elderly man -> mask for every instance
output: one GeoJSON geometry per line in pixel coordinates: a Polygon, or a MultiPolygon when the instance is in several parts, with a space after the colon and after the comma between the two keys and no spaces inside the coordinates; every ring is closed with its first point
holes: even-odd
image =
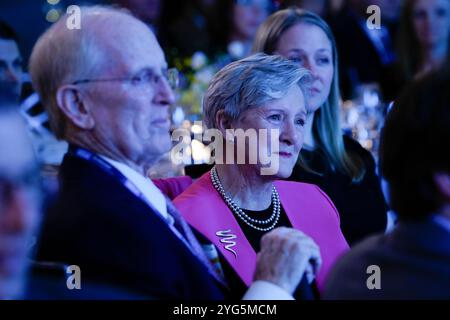
{"type": "MultiPolygon", "coordinates": [[[[33,83],[49,113],[51,124],[58,137],[69,141],[70,147],[60,169],[60,193],[55,203],[49,211],[44,224],[38,254],[39,259],[77,265],[81,271],[81,289],[85,280],[94,283],[114,285],[145,296],[174,299],[222,299],[231,295],[224,282],[214,271],[190,229],[172,205],[146,177],[146,171],[161,155],[170,149],[171,141],[169,133],[168,108],[174,101],[174,95],[169,85],[167,66],[163,53],[153,34],[146,25],[127,13],[106,7],[86,7],[81,10],[82,29],[68,30],[64,17],[50,28],[38,41],[31,56],[30,69],[33,83]]],[[[289,298],[302,277],[295,267],[301,258],[296,238],[282,230],[276,230],[268,235],[258,261],[258,271],[253,284],[246,293],[246,298],[289,298]],[[282,267],[271,268],[275,264],[282,267]]]]}
{"type": "Polygon", "coordinates": [[[40,199],[38,172],[35,159],[23,120],[14,107],[8,106],[7,98],[0,93],[0,299],[12,299],[21,297],[24,289],[26,271],[28,266],[27,257],[39,219],[40,199]]]}
{"type": "Polygon", "coordinates": [[[19,39],[13,29],[6,24],[0,21],[0,96],[7,97],[11,100],[13,105],[18,109],[20,108],[25,119],[28,129],[31,134],[31,141],[37,156],[38,160],[44,164],[54,165],[60,163],[67,147],[66,143],[62,141],[57,141],[51,132],[45,127],[46,123],[46,115],[34,93],[23,99],[19,107],[19,103],[22,95],[28,95],[30,88],[29,82],[23,80],[28,77],[23,75],[22,58],[19,48],[19,39]]]}

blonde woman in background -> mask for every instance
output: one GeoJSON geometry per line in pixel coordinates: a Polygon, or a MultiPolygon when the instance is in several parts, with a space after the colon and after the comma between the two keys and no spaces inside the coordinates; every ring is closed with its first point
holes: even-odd
{"type": "Polygon", "coordinates": [[[354,140],[342,134],[339,122],[339,108],[338,59],[335,41],[332,33],[326,22],[316,14],[299,9],[290,8],[276,12],[267,19],[259,29],[254,42],[253,51],[269,54],[279,54],[310,70],[313,80],[310,90],[311,95],[307,105],[307,115],[304,134],[304,144],[290,180],[316,184],[328,194],[340,213],[342,231],[350,245],[373,233],[382,232],[386,229],[387,217],[387,208],[375,170],[375,162],[370,153],[354,140]]]}

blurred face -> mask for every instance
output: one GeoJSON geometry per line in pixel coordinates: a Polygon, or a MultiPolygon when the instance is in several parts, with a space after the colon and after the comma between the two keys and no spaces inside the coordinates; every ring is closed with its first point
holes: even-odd
{"type": "Polygon", "coordinates": [[[435,46],[441,44],[445,44],[448,40],[450,29],[450,0],[416,0],[412,14],[414,27],[418,41],[423,47],[435,46]]]}
{"type": "Polygon", "coordinates": [[[17,44],[14,40],[0,39],[0,85],[4,88],[6,87],[15,96],[19,99],[21,91],[22,81],[22,60],[17,44]]]}
{"type": "Polygon", "coordinates": [[[0,299],[17,297],[22,289],[27,262],[27,254],[39,219],[39,194],[36,181],[38,176],[31,147],[22,122],[18,114],[2,114],[0,118],[0,299]]]}
{"type": "Polygon", "coordinates": [[[251,41],[256,33],[259,26],[267,17],[269,12],[269,4],[268,0],[238,0],[234,6],[233,11],[233,20],[234,30],[233,30],[237,37],[243,40],[251,41]]]}
{"type": "MultiPolygon", "coordinates": [[[[260,129],[267,129],[268,137],[264,142],[258,139],[258,155],[262,152],[271,156],[273,161],[279,161],[278,172],[270,178],[288,178],[291,174],[301,148],[303,143],[303,133],[306,114],[304,95],[298,86],[293,86],[283,98],[269,102],[264,105],[244,111],[235,125],[234,129],[240,128],[244,130],[253,129],[258,133],[260,129]],[[271,129],[276,129],[279,133],[279,152],[272,151],[271,136],[271,129]]],[[[251,170],[257,169],[260,173],[261,164],[259,160],[257,165],[248,164],[248,169],[251,170]]],[[[247,152],[252,149],[247,144],[246,149],[247,152]]]]}
{"type": "Polygon", "coordinates": [[[311,85],[310,97],[307,104],[307,112],[312,113],[321,107],[327,100],[329,95],[334,72],[332,46],[330,41],[323,30],[314,25],[301,23],[290,28],[283,33],[278,42],[277,46],[276,53],[296,62],[301,66],[309,70],[313,77],[313,81],[311,85]]]}
{"type": "Polygon", "coordinates": [[[89,101],[92,105],[92,115],[95,121],[94,135],[107,147],[137,165],[151,165],[162,155],[170,149],[171,143],[169,132],[169,105],[174,102],[174,95],[166,79],[162,75],[167,66],[163,53],[154,36],[145,25],[129,19],[117,28],[117,34],[106,35],[102,40],[108,57],[108,69],[97,78],[109,78],[126,77],[132,79],[131,81],[101,82],[89,83],[91,91],[89,101]],[[148,72],[156,75],[154,81],[148,82],[139,81],[137,76],[148,72]]]}

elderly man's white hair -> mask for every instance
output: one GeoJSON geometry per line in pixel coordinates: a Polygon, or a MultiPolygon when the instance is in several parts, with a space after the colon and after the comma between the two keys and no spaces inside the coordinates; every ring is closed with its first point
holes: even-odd
{"type": "Polygon", "coordinates": [[[203,105],[204,111],[204,117],[207,127],[212,128],[217,128],[216,117],[218,111],[223,110],[226,116],[231,120],[237,120],[244,110],[249,108],[261,106],[265,103],[282,98],[289,90],[293,85],[298,85],[306,98],[308,94],[307,88],[311,80],[309,71],[295,63],[281,56],[258,53],[241,60],[231,63],[219,71],[212,80],[205,94],[203,105]]]}
{"type": "Polygon", "coordinates": [[[33,85],[49,115],[51,128],[58,138],[64,138],[66,127],[66,118],[58,106],[56,95],[58,88],[63,85],[71,83],[79,79],[92,77],[108,67],[108,58],[106,50],[102,48],[101,36],[105,34],[113,38],[115,33],[121,33],[120,28],[126,25],[139,24],[147,26],[132,16],[128,11],[108,6],[92,6],[90,7],[81,7],[81,29],[69,29],[66,25],[68,15],[64,16],[47,30],[38,40],[31,54],[29,68],[33,85]]]}

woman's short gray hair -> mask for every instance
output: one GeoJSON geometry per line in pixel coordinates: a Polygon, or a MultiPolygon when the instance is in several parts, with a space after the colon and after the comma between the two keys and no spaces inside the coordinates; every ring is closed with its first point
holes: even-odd
{"type": "Polygon", "coordinates": [[[231,120],[237,120],[244,110],[250,108],[260,106],[268,102],[281,98],[286,95],[290,88],[295,85],[299,86],[306,98],[308,92],[306,89],[310,81],[310,74],[308,70],[285,58],[277,55],[270,55],[258,53],[241,60],[231,63],[219,71],[212,80],[205,94],[203,104],[204,116],[204,120],[208,128],[217,128],[216,119],[216,115],[220,110],[224,110],[225,115],[231,120]]]}

